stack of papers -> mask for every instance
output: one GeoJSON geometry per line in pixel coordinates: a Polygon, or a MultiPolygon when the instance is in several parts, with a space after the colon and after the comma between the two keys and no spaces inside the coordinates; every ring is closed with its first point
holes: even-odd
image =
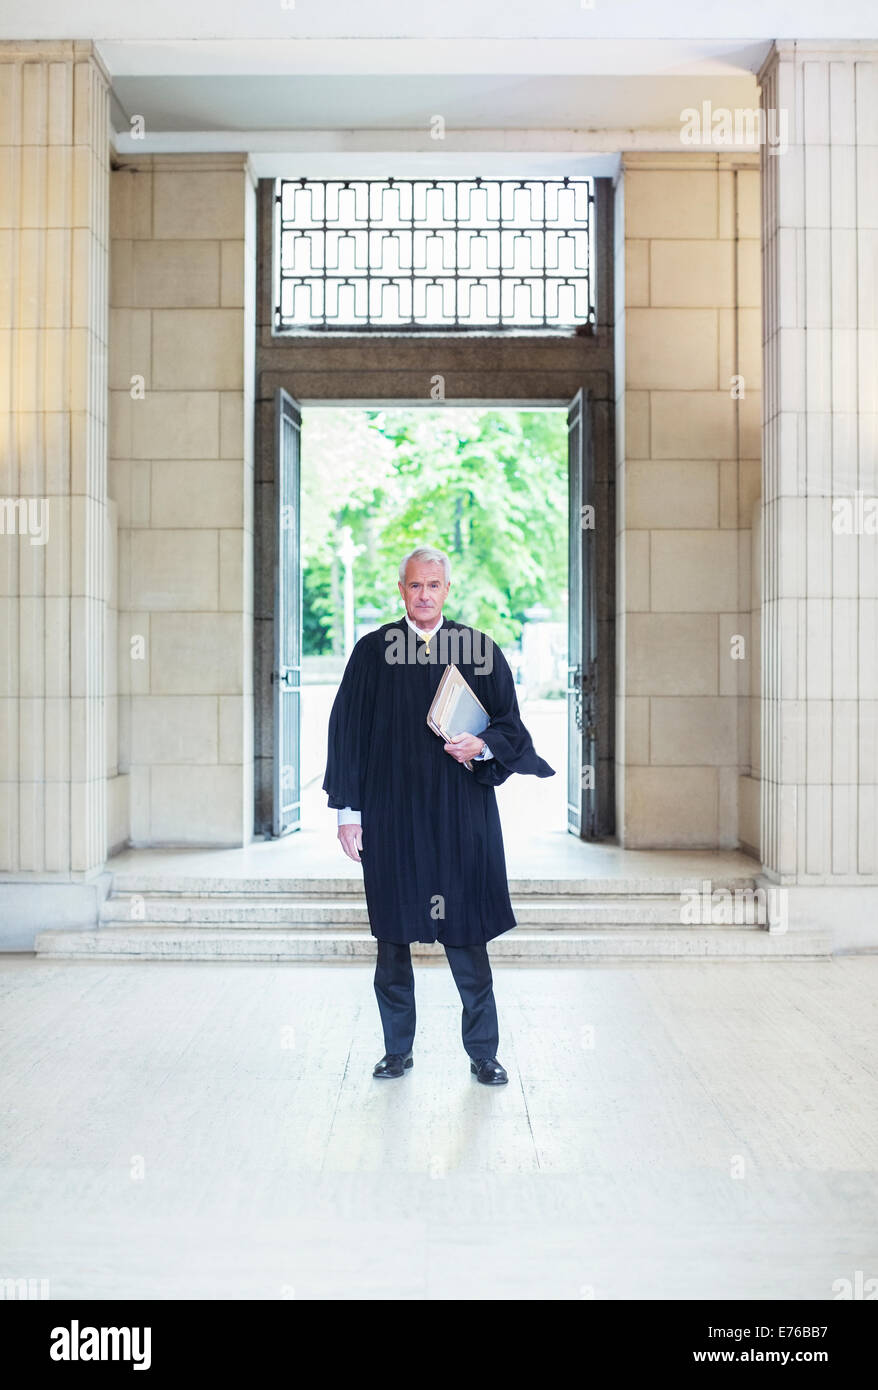
{"type": "MultiPolygon", "coordinates": [[[[427,715],[427,724],[444,742],[448,742],[459,733],[481,734],[490,722],[490,716],[456,666],[450,664],[444,672],[427,715]]],[[[472,772],[472,763],[467,761],[462,765],[472,772]]]]}

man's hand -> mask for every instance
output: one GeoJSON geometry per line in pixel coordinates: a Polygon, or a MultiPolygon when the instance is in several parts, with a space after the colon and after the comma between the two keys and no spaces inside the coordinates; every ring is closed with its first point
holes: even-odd
{"type": "Polygon", "coordinates": [[[444,750],[460,763],[471,760],[482,751],[485,745],[484,740],[477,736],[466,733],[462,733],[453,737],[451,741],[444,744],[444,750]]]}
{"type": "Polygon", "coordinates": [[[362,825],[354,823],[348,823],[338,826],[338,838],[345,854],[356,862],[361,862],[360,853],[363,846],[362,825]]]}

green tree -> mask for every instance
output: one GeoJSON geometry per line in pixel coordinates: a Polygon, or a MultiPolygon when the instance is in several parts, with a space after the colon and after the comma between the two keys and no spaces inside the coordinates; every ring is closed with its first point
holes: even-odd
{"type": "Polygon", "coordinates": [[[418,544],[436,545],[450,554],[453,579],[445,613],[482,629],[502,644],[518,640],[527,608],[540,602],[558,619],[564,618],[567,574],[567,480],[566,421],[562,411],[444,407],[439,409],[327,410],[308,412],[303,438],[303,558],[305,566],[306,651],[339,649],[342,618],[329,578],[337,554],[339,529],[350,525],[357,551],[353,572],[358,609],[373,605],[386,621],[400,612],[396,573],[401,555],[418,544]]]}

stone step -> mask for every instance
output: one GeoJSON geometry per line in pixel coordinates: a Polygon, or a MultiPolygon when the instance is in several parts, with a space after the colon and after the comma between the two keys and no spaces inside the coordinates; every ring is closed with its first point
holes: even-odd
{"type": "MultiPolygon", "coordinates": [[[[140,898],[135,895],[127,897],[115,896],[102,903],[100,925],[115,928],[168,925],[250,927],[273,926],[315,930],[355,925],[369,927],[366,900],[344,899],[287,899],[280,897],[199,897],[185,896],[140,898]],[[132,915],[141,907],[141,915],[132,915]]],[[[536,896],[511,900],[517,923],[552,930],[564,927],[631,926],[670,928],[682,926],[680,895],[661,895],[566,897],[536,896]]],[[[745,920],[739,925],[755,927],[745,920]]]]}
{"type": "MultiPolygon", "coordinates": [[[[176,896],[220,898],[228,895],[239,898],[255,895],[261,898],[277,896],[306,900],[326,898],[364,898],[362,876],[313,878],[243,877],[165,873],[125,872],[114,872],[111,897],[137,893],[147,898],[176,896]]],[[[658,876],[585,878],[509,878],[509,891],[513,897],[574,897],[647,895],[677,895],[681,892],[702,892],[703,878],[690,875],[668,877],[658,876]]],[[[709,880],[712,890],[734,890],[753,889],[755,882],[753,876],[726,875],[709,880]]]]}
{"type": "MultiPolygon", "coordinates": [[[[317,963],[342,960],[375,961],[375,942],[370,933],[338,930],[330,934],[302,931],[189,928],[183,930],[163,924],[132,927],[76,931],[50,928],[36,935],[35,952],[41,958],[172,960],[227,960],[317,963]]],[[[488,947],[493,961],[522,964],[665,959],[759,960],[783,958],[804,960],[827,959],[831,956],[831,933],[821,930],[772,933],[762,930],[729,927],[679,928],[665,931],[572,931],[540,932],[517,928],[494,939],[488,947]]],[[[411,949],[416,957],[445,958],[440,945],[415,943],[411,949]]]]}

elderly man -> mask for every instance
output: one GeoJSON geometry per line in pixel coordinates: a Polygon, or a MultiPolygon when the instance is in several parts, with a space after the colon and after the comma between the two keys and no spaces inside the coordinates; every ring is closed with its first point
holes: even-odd
{"type": "Polygon", "coordinates": [[[418,547],[401,561],[398,586],[406,609],[403,616],[362,637],[351,654],[330,714],[327,765],[323,786],[330,807],[338,809],[338,837],[345,854],[362,865],[371,932],[378,942],[374,985],[384,1034],[385,1054],[372,1071],[375,1077],[398,1078],[411,1066],[416,1016],[410,942],[439,942],[444,948],[462,1001],[462,1039],[473,1073],[482,1084],[504,1084],[509,1077],[497,1058],[499,1030],[486,942],[516,925],[509,897],[503,842],[494,788],[515,772],[545,777],[555,773],[537,754],[520,717],[513,678],[505,657],[484,633],[441,616],[451,583],[449,557],[432,547],[418,547]],[[447,665],[456,665],[488,712],[490,721],[482,736],[461,733],[446,744],[430,730],[425,718],[447,665]]]}

